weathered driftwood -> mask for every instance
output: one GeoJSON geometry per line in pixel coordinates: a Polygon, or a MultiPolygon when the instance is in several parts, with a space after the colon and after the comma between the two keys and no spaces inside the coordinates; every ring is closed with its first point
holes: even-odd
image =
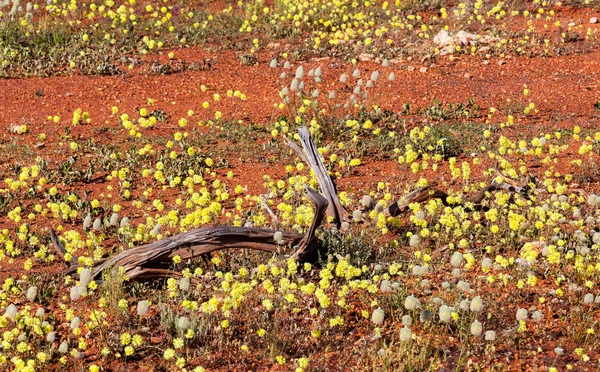
{"type": "Polygon", "coordinates": [[[317,148],[307,127],[299,127],[298,132],[303,149],[300,148],[295,141],[287,138],[287,143],[308,166],[312,169],[315,174],[323,195],[329,203],[327,210],[327,215],[333,217],[335,225],[339,228],[344,220],[344,209],[337,194],[337,188],[328,173],[321,158],[317,148]]]}
{"type": "Polygon", "coordinates": [[[309,228],[292,257],[300,261],[305,261],[315,259],[314,253],[315,255],[322,242],[314,237],[316,230],[321,224],[326,214],[329,203],[327,199],[310,188],[306,186],[307,196],[315,207],[315,212],[313,220],[309,228]]]}
{"type": "MultiPolygon", "coordinates": [[[[310,134],[307,128],[300,128],[300,136],[304,150],[300,149],[295,143],[287,142],[307,163],[317,176],[325,197],[306,186],[306,197],[313,203],[315,211],[313,220],[308,230],[304,235],[299,233],[282,231],[282,242],[275,241],[275,234],[278,228],[277,218],[265,202],[261,199],[263,205],[274,220],[276,230],[257,228],[226,226],[205,227],[180,234],[155,242],[126,250],[113,256],[96,261],[92,271],[92,277],[97,278],[105,271],[111,268],[122,267],[126,276],[135,280],[151,279],[168,276],[176,277],[181,274],[169,268],[174,257],[179,256],[183,261],[200,257],[216,251],[227,249],[251,249],[274,253],[291,253],[294,258],[300,261],[314,260],[316,253],[322,242],[315,237],[316,230],[322,224],[331,203],[335,206],[330,210],[338,226],[343,220],[343,211],[333,181],[329,178],[310,134]]],[[[63,259],[67,252],[56,234],[52,229],[50,238],[58,255],[63,259]]],[[[75,272],[79,265],[74,257],[69,263],[67,273],[75,272]]]]}
{"type": "MultiPolygon", "coordinates": [[[[225,249],[251,249],[274,253],[282,253],[291,252],[291,249],[296,248],[293,257],[301,261],[311,257],[320,244],[314,233],[323,220],[328,203],[326,199],[313,190],[307,187],[307,196],[315,204],[315,215],[308,231],[303,235],[298,233],[282,231],[282,243],[276,242],[274,238],[276,230],[256,228],[228,226],[206,227],[186,232],[145,245],[126,250],[107,259],[101,260],[96,262],[92,272],[94,278],[99,277],[103,271],[115,267],[124,267],[125,275],[131,279],[144,279],[174,274],[169,268],[174,257],[178,256],[183,260],[193,259],[213,252],[225,249]]],[[[65,256],[66,250],[54,232],[51,231],[53,244],[57,252],[61,257],[65,256]]],[[[74,272],[78,266],[77,261],[72,259],[68,272],[74,272]]]]}
{"type": "MultiPolygon", "coordinates": [[[[283,244],[278,244],[274,239],[275,230],[255,228],[228,226],[215,226],[201,228],[183,233],[145,245],[132,248],[117,254],[107,259],[96,261],[92,274],[96,278],[102,271],[112,267],[123,267],[127,276],[135,279],[137,275],[152,270],[159,271],[171,266],[173,257],[180,256],[182,260],[193,259],[212,252],[224,249],[245,248],[270,252],[286,252],[292,247],[299,244],[306,237],[301,234],[292,232],[282,232],[283,244]]],[[[64,257],[65,248],[58,239],[53,239],[53,245],[60,256],[64,257]]],[[[69,272],[76,270],[78,261],[72,259],[69,272]]]]}
{"type": "Polygon", "coordinates": [[[403,202],[396,201],[386,208],[383,213],[389,216],[397,216],[407,211],[411,203],[418,203],[433,199],[440,199],[443,205],[450,206],[464,205],[468,211],[475,210],[485,210],[485,208],[481,203],[489,193],[496,191],[502,190],[513,193],[518,193],[527,199],[529,188],[516,186],[503,182],[499,183],[494,180],[492,183],[473,195],[466,198],[460,203],[452,203],[448,201],[449,196],[447,193],[431,186],[422,187],[415,190],[410,193],[403,198],[403,202]]]}

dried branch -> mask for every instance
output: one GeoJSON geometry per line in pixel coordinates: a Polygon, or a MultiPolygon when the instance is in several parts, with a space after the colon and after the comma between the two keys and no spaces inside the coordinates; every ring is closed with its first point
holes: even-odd
{"type": "Polygon", "coordinates": [[[329,203],[324,197],[309,187],[306,187],[307,196],[315,206],[315,212],[314,217],[309,229],[299,245],[299,247],[292,257],[300,261],[306,261],[314,257],[313,255],[322,244],[319,240],[314,238],[315,231],[321,224],[326,214],[329,203]]]}
{"type": "MultiPolygon", "coordinates": [[[[124,267],[126,277],[137,280],[160,277],[164,275],[173,275],[173,271],[169,269],[175,256],[179,256],[183,260],[193,259],[212,252],[227,249],[251,249],[274,253],[291,252],[292,248],[297,247],[293,257],[301,261],[310,258],[321,243],[315,237],[314,233],[323,221],[328,203],[326,199],[311,188],[306,187],[307,196],[315,206],[315,215],[308,231],[303,235],[298,233],[282,231],[283,245],[276,242],[273,236],[277,230],[245,227],[225,226],[206,227],[190,231],[152,243],[126,250],[109,258],[100,260],[96,262],[92,271],[92,276],[97,279],[102,272],[113,267],[124,267]]],[[[59,256],[64,258],[66,250],[52,229],[51,233],[53,245],[59,256]]],[[[78,267],[77,259],[72,259],[67,273],[75,272],[78,267]]]]}
{"type": "Polygon", "coordinates": [[[274,226],[273,226],[275,230],[279,230],[279,225],[277,216],[275,214],[262,197],[262,195],[259,199],[261,203],[261,204],[266,210],[268,214],[269,214],[273,221],[274,226]]]}
{"type": "Polygon", "coordinates": [[[327,172],[317,148],[307,127],[299,127],[298,132],[303,149],[301,149],[292,139],[287,138],[287,143],[298,155],[313,171],[317,178],[321,191],[328,202],[327,215],[333,217],[335,225],[339,228],[344,220],[344,210],[337,194],[337,189],[334,182],[327,172]]]}
{"type": "Polygon", "coordinates": [[[494,181],[474,195],[468,197],[461,203],[452,203],[448,201],[449,195],[438,189],[431,186],[422,187],[410,193],[403,198],[404,202],[400,205],[398,200],[392,204],[382,212],[388,216],[397,216],[408,210],[411,203],[418,203],[433,199],[440,199],[445,206],[451,206],[464,205],[470,203],[474,206],[465,205],[467,211],[487,209],[481,203],[489,193],[501,190],[513,193],[517,193],[528,199],[528,193],[529,189],[525,187],[514,186],[505,182],[499,183],[494,181]]]}

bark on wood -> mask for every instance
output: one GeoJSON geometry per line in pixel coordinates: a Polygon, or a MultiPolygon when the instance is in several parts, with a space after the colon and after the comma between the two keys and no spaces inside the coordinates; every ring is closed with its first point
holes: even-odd
{"type": "Polygon", "coordinates": [[[300,243],[298,248],[292,257],[300,261],[306,261],[314,258],[314,255],[321,245],[320,240],[313,238],[317,228],[321,225],[326,213],[329,203],[327,199],[309,187],[306,187],[307,196],[315,206],[315,212],[313,220],[308,231],[300,243]]]}
{"type": "Polygon", "coordinates": [[[327,172],[317,148],[307,127],[299,127],[298,132],[303,149],[298,146],[296,142],[288,138],[286,139],[288,144],[308,166],[312,169],[316,176],[322,193],[328,202],[327,215],[333,217],[335,225],[340,229],[341,223],[345,221],[344,213],[344,209],[337,194],[337,189],[334,182],[327,172]]]}
{"type": "Polygon", "coordinates": [[[386,208],[383,213],[388,216],[397,216],[407,211],[411,203],[418,203],[433,199],[440,199],[445,206],[451,206],[464,205],[468,211],[475,210],[483,210],[486,208],[480,204],[489,193],[500,190],[519,194],[528,199],[528,193],[529,189],[525,187],[514,186],[505,182],[498,183],[494,181],[474,195],[468,197],[460,204],[448,202],[449,194],[431,186],[422,187],[417,189],[405,196],[403,202],[396,201],[386,208]]]}
{"type": "MultiPolygon", "coordinates": [[[[304,235],[299,233],[282,231],[283,244],[278,244],[274,239],[275,230],[268,229],[228,226],[205,227],[180,234],[155,242],[126,250],[107,259],[100,260],[95,263],[92,272],[93,279],[100,277],[102,272],[113,267],[124,267],[125,275],[131,279],[146,279],[175,273],[168,269],[174,257],[179,256],[183,260],[193,259],[212,252],[227,249],[251,249],[274,253],[285,253],[297,248],[293,257],[301,261],[311,257],[320,244],[314,233],[323,221],[328,203],[326,199],[307,186],[307,196],[315,206],[315,215],[308,231],[304,235]]],[[[59,256],[64,259],[66,250],[52,229],[51,233],[53,245],[59,256]]],[[[67,273],[75,272],[78,266],[77,260],[73,259],[67,273]]]]}

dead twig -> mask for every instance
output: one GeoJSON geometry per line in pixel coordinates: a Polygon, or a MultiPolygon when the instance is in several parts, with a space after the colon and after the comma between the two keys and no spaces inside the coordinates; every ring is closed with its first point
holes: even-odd
{"type": "Polygon", "coordinates": [[[460,205],[465,205],[467,211],[482,210],[487,209],[481,203],[489,193],[501,190],[513,193],[517,193],[529,200],[528,192],[529,188],[516,186],[504,182],[498,183],[494,181],[474,195],[468,197],[461,203],[452,203],[448,200],[450,196],[445,192],[431,186],[422,187],[413,191],[404,197],[401,204],[397,201],[393,203],[384,210],[383,215],[395,217],[407,211],[411,203],[418,203],[433,199],[440,199],[443,205],[452,207],[460,205]]]}
{"type": "Polygon", "coordinates": [[[307,127],[299,127],[298,132],[303,149],[300,148],[293,140],[286,138],[288,146],[292,148],[305,163],[312,169],[315,174],[322,193],[328,202],[327,215],[333,217],[336,227],[340,228],[341,223],[345,221],[344,210],[337,194],[337,189],[334,182],[327,172],[317,148],[307,127]]]}

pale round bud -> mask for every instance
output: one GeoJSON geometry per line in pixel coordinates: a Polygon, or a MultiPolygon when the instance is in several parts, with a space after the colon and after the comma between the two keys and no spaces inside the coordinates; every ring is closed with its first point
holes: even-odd
{"type": "Polygon", "coordinates": [[[409,327],[404,326],[400,331],[400,340],[404,342],[408,342],[408,341],[412,340],[412,332],[409,327]]]}
{"type": "Polygon", "coordinates": [[[143,316],[147,315],[149,309],[149,305],[148,301],[144,300],[142,300],[138,302],[137,307],[137,312],[138,316],[143,316]]]}
{"type": "Polygon", "coordinates": [[[382,309],[378,307],[377,309],[373,310],[371,321],[376,325],[380,325],[383,323],[385,316],[383,309],[382,309]]]}
{"type": "Polygon", "coordinates": [[[36,286],[33,286],[29,287],[26,294],[26,298],[30,301],[34,301],[37,296],[38,292],[38,288],[36,286]]]}
{"type": "Polygon", "coordinates": [[[528,312],[527,310],[523,308],[519,308],[516,313],[516,319],[519,321],[526,320],[528,316],[528,312]]]}
{"type": "Polygon", "coordinates": [[[481,324],[478,320],[474,320],[470,327],[470,331],[472,335],[476,336],[480,336],[482,333],[482,322],[481,324]]]}
{"type": "Polygon", "coordinates": [[[420,307],[420,303],[418,299],[414,296],[412,294],[405,299],[404,305],[407,310],[414,310],[420,307]]]}
{"type": "Polygon", "coordinates": [[[485,332],[485,340],[488,341],[495,341],[496,339],[496,332],[492,330],[489,330],[485,332]]]}

